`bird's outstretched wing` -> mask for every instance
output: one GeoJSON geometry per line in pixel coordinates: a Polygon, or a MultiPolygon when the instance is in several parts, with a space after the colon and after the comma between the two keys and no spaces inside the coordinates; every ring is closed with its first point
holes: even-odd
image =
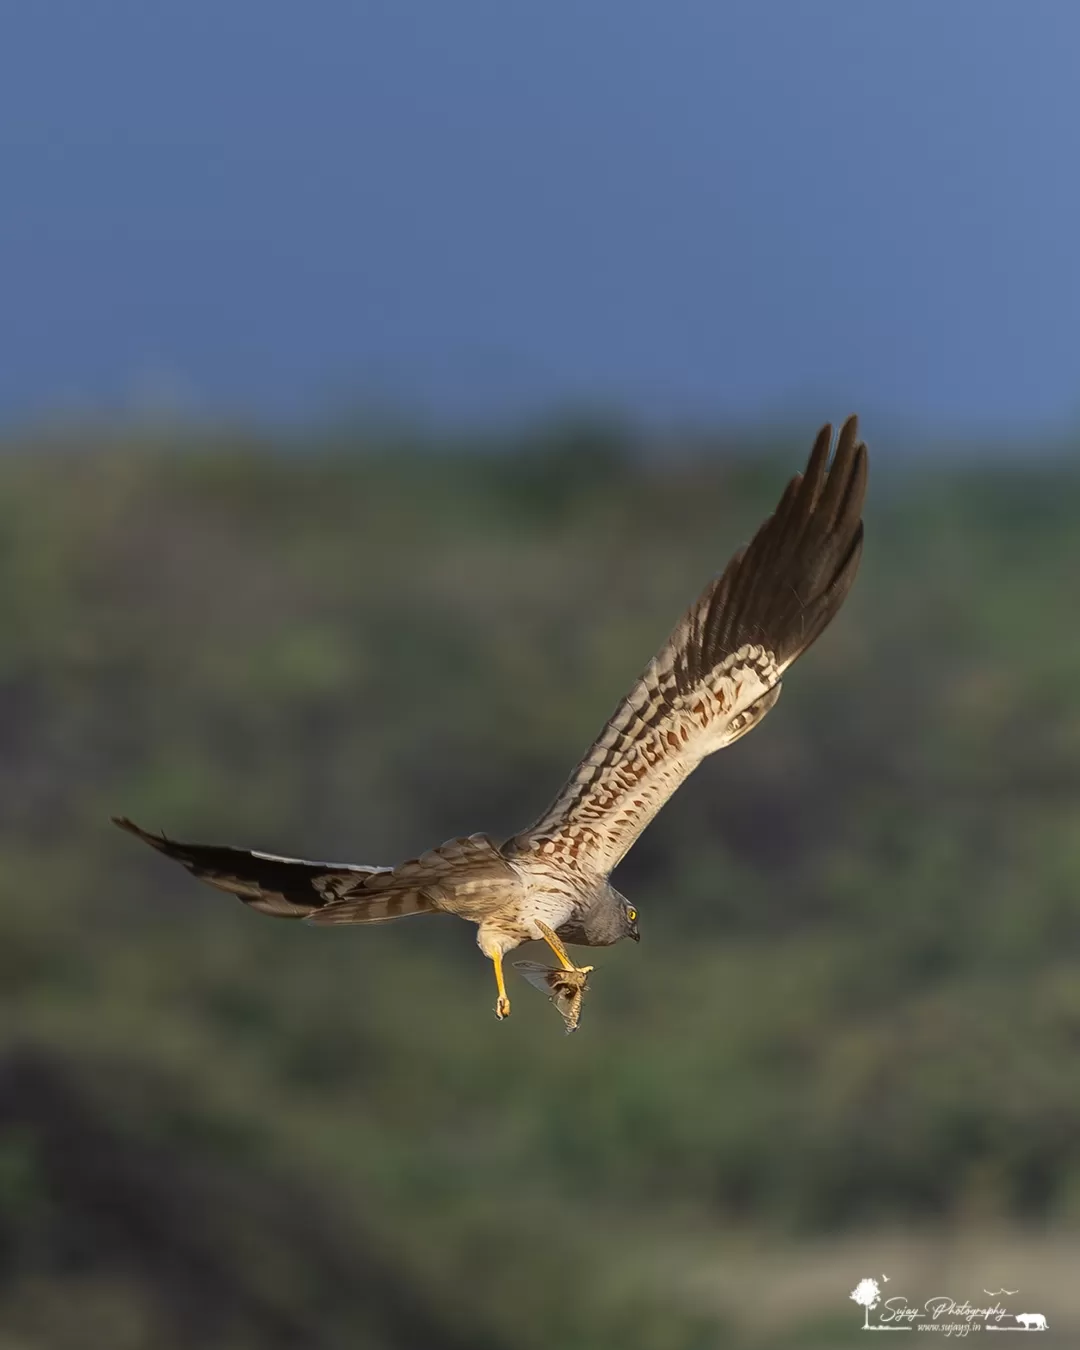
{"type": "Polygon", "coordinates": [[[588,875],[605,876],[617,864],[671,794],[707,755],[730,744],[757,724],[778,699],[783,671],[815,641],[837,612],[853,582],[861,556],[863,532],[861,514],[867,476],[866,446],[858,441],[856,417],[844,422],[831,466],[827,468],[833,429],[828,424],[819,432],[805,472],[791,479],[774,513],[685,614],[543,816],[503,846],[504,853],[540,852],[588,875]]]}
{"type": "Polygon", "coordinates": [[[126,818],[114,818],[114,823],[185,866],[197,878],[237,896],[252,908],[280,917],[305,918],[316,924],[373,923],[441,909],[455,909],[457,896],[475,894],[481,906],[486,895],[517,881],[517,876],[490,838],[482,834],[452,840],[395,868],[308,861],[231,847],[181,843],[142,829],[126,818]]]}

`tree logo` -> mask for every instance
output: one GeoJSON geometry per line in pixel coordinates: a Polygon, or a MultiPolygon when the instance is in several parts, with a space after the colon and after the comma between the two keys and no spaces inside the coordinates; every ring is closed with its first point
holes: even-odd
{"type": "Polygon", "coordinates": [[[881,1301],[881,1291],[878,1282],[872,1278],[863,1278],[849,1296],[854,1301],[859,1305],[864,1307],[864,1330],[911,1330],[910,1324],[906,1325],[891,1324],[887,1325],[877,1324],[871,1325],[869,1321],[869,1314],[881,1301]]]}

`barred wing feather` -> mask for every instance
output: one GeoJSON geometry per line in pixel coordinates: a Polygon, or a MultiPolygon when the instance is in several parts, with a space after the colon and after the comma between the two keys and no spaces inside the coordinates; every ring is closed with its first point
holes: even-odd
{"type": "Polygon", "coordinates": [[[818,435],[805,472],[791,479],[774,513],[685,614],[543,816],[504,845],[504,853],[538,852],[588,875],[607,876],[674,791],[706,756],[730,744],[757,724],[778,699],[783,672],[813,643],[837,612],[854,580],[863,548],[861,513],[867,478],[866,446],[858,441],[857,420],[851,416],[842,427],[832,465],[827,468],[833,428],[825,426],[818,435]]]}

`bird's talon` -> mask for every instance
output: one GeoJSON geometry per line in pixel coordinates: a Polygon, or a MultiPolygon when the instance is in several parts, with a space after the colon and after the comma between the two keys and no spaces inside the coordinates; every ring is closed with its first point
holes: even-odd
{"type": "Polygon", "coordinates": [[[498,997],[495,1011],[497,1019],[502,1020],[510,1015],[511,1011],[511,1006],[509,998],[504,995],[498,997]]]}

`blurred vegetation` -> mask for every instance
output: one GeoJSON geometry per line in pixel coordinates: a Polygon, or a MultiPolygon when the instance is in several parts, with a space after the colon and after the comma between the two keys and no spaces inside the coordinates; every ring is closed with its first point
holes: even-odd
{"type": "Polygon", "coordinates": [[[807,447],[777,442],[740,457],[723,442],[643,454],[616,430],[570,425],[539,431],[516,449],[356,439],[284,454],[245,434],[75,437],[10,445],[0,459],[0,999],[0,1348],[335,1347],[678,1350],[737,1344],[834,1345],[859,1328],[841,1285],[825,1321],[755,1338],[708,1289],[719,1241],[781,1243],[896,1226],[1073,1225],[1080,1216],[1080,688],[1078,474],[1065,464],[915,462],[872,475],[865,567],[849,602],[758,731],[704,766],[650,828],[615,878],[642,913],[643,944],[602,951],[579,1035],[518,980],[509,1024],[493,1019],[494,984],[467,925],[431,918],[370,930],[316,931],[249,912],[107,826],[112,812],[187,838],[387,864],[460,832],[511,833],[538,814],[685,605],[770,508],[807,447]]]}

